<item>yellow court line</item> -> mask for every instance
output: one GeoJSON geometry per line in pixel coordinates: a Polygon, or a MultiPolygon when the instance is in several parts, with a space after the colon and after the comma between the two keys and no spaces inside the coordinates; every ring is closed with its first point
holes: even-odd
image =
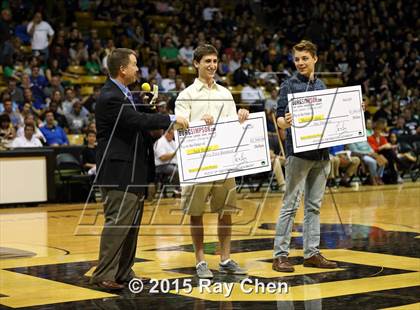
{"type": "Polygon", "coordinates": [[[383,308],[383,310],[387,309],[388,310],[419,310],[420,308],[420,303],[412,303],[414,304],[410,304],[401,306],[387,308],[383,308]]]}
{"type": "Polygon", "coordinates": [[[75,254],[55,256],[41,257],[24,258],[14,259],[0,260],[0,269],[6,269],[23,267],[27,267],[49,265],[53,265],[65,263],[71,263],[88,261],[97,260],[99,255],[96,252],[91,254],[75,254]]]}
{"type": "MultiPolygon", "coordinates": [[[[187,294],[181,290],[178,294],[188,297],[193,297],[206,300],[215,301],[273,301],[277,300],[292,301],[301,301],[328,298],[333,297],[367,293],[377,291],[401,288],[416,286],[420,285],[420,272],[414,272],[410,273],[369,278],[356,279],[352,280],[336,281],[324,283],[303,285],[293,287],[289,287],[289,294],[267,294],[257,293],[247,294],[243,292],[239,284],[235,284],[231,297],[226,297],[222,294],[204,292],[200,292],[198,288],[194,288],[190,294],[187,294]]],[[[245,285],[245,289],[250,289],[254,286],[245,285]]]]}
{"type": "Polygon", "coordinates": [[[329,259],[342,261],[357,264],[374,266],[378,266],[388,268],[400,269],[414,271],[420,271],[420,259],[418,258],[409,257],[393,255],[377,253],[357,251],[342,249],[335,250],[322,250],[322,253],[326,254],[329,259]]]}
{"type": "Polygon", "coordinates": [[[116,295],[89,289],[54,281],[27,275],[9,271],[0,270],[0,293],[7,296],[0,298],[0,304],[6,306],[16,308],[42,305],[69,302],[102,298],[106,298],[118,296],[116,295]]]}

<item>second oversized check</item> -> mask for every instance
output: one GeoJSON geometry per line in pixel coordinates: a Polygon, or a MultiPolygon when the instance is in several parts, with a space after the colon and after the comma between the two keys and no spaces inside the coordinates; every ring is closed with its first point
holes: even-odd
{"type": "Polygon", "coordinates": [[[289,109],[293,119],[291,128],[293,144],[293,149],[295,153],[334,146],[358,142],[366,140],[366,133],[362,103],[362,94],[360,86],[346,87],[290,94],[288,94],[288,99],[289,109]]]}
{"type": "Polygon", "coordinates": [[[236,119],[231,118],[217,121],[219,123],[209,126],[205,125],[203,121],[190,123],[190,127],[186,130],[179,130],[175,132],[175,141],[178,147],[177,155],[180,183],[184,185],[222,180],[228,178],[262,172],[271,170],[271,165],[266,124],[265,112],[254,113],[249,115],[249,119],[242,124],[236,119]]]}

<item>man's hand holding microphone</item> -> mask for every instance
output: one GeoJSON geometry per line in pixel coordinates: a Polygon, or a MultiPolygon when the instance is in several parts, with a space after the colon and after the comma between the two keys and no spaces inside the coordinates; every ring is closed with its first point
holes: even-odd
{"type": "MultiPolygon", "coordinates": [[[[157,85],[153,85],[153,89],[149,83],[143,83],[141,86],[142,91],[144,94],[143,100],[152,106],[155,105],[158,95],[158,89],[157,85]]],[[[177,129],[181,129],[179,128],[185,129],[189,127],[189,123],[187,119],[181,116],[171,116],[171,119],[174,121],[176,130],[177,129]]]]}

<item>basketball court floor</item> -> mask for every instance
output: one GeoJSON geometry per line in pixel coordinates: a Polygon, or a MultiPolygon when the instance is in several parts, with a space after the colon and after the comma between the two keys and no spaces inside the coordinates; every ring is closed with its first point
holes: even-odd
{"type": "Polygon", "coordinates": [[[145,278],[142,292],[134,293],[127,289],[117,293],[108,293],[90,286],[88,282],[96,262],[103,219],[101,204],[41,205],[34,207],[0,209],[0,309],[28,308],[35,309],[289,309],[420,309],[420,184],[408,182],[401,185],[367,186],[327,191],[321,211],[321,252],[328,258],[338,262],[339,269],[330,270],[302,267],[302,228],[303,212],[301,207],[297,215],[292,240],[291,259],[297,270],[291,274],[274,272],[271,267],[274,230],[283,195],[275,192],[240,193],[237,214],[233,217],[232,258],[249,270],[247,279],[219,274],[217,268],[219,262],[216,229],[216,215],[205,215],[206,230],[205,247],[206,257],[216,277],[204,288],[195,276],[193,247],[189,235],[188,220],[179,209],[179,200],[170,198],[146,203],[138,245],[134,269],[137,275],[145,278]]]}

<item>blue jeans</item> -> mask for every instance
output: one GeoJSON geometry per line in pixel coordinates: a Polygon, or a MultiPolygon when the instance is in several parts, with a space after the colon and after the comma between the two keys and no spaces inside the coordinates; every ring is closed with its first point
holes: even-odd
{"type": "Polygon", "coordinates": [[[286,171],[286,186],[283,204],[276,226],[276,234],[274,244],[274,257],[284,256],[288,256],[294,219],[303,193],[305,193],[304,204],[303,241],[304,258],[306,259],[311,257],[319,252],[320,234],[320,212],[321,203],[323,198],[327,180],[330,170],[330,160],[322,161],[308,160],[293,156],[289,156],[286,161],[285,167],[286,171]]]}
{"type": "Polygon", "coordinates": [[[363,162],[365,163],[369,170],[370,175],[373,177],[382,177],[383,175],[384,170],[384,166],[381,167],[377,165],[377,160],[372,157],[368,155],[364,155],[362,158],[363,162]]]}
{"type": "Polygon", "coordinates": [[[49,47],[46,48],[41,50],[32,50],[32,54],[36,56],[42,56],[42,58],[45,64],[47,64],[49,57],[49,47]]]}

